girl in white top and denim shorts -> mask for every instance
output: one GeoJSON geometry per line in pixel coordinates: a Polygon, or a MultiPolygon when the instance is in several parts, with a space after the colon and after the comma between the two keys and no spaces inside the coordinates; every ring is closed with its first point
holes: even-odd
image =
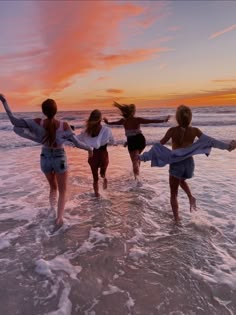
{"type": "MultiPolygon", "coordinates": [[[[57,146],[57,148],[51,148],[46,145],[43,145],[41,154],[40,163],[41,169],[43,173],[48,173],[52,172],[59,173],[64,173],[68,168],[67,159],[63,144],[57,146]]],[[[60,131],[64,131],[63,127],[63,123],[61,120],[58,129],[56,129],[56,133],[59,133],[60,131]]],[[[43,120],[41,120],[40,124],[43,128],[43,120]]]]}

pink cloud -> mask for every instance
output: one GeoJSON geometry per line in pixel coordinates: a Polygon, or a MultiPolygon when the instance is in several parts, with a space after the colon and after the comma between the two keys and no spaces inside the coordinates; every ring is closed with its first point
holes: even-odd
{"type": "Polygon", "coordinates": [[[119,89],[109,88],[111,89],[107,89],[106,92],[112,94],[122,94],[124,91],[120,89],[119,89]]]}
{"type": "Polygon", "coordinates": [[[209,36],[209,39],[212,39],[220,36],[233,30],[236,29],[236,24],[232,25],[229,27],[221,31],[216,32],[209,36]]]}
{"type": "Polygon", "coordinates": [[[38,2],[42,16],[43,25],[42,36],[48,49],[48,55],[44,58],[43,62],[45,66],[42,70],[41,76],[47,80],[46,84],[53,86],[73,76],[96,68],[99,61],[99,53],[108,47],[113,46],[114,48],[119,46],[121,38],[119,31],[119,23],[129,17],[141,15],[144,8],[129,3],[121,5],[117,5],[112,1],[96,1],[92,3],[83,1],[74,1],[70,2],[65,6],[63,2],[58,2],[56,8],[53,2],[43,2],[38,2]]]}
{"type": "MultiPolygon", "coordinates": [[[[8,84],[11,90],[27,90],[27,86],[38,95],[43,93],[47,95],[53,92],[61,90],[70,84],[75,76],[83,74],[93,70],[109,70],[120,65],[144,61],[154,57],[159,53],[168,51],[168,48],[158,48],[142,47],[142,49],[126,50],[122,50],[123,40],[124,36],[128,36],[130,29],[128,26],[143,21],[152,21],[150,11],[145,6],[145,2],[136,3],[128,2],[104,1],[58,1],[56,7],[54,1],[39,1],[32,3],[34,7],[35,20],[28,25],[28,29],[32,28],[32,32],[25,32],[26,38],[22,35],[20,40],[17,44],[17,50],[2,53],[0,59],[3,63],[5,81],[13,76],[16,76],[14,83],[8,84]],[[129,31],[123,34],[120,27],[123,21],[129,31]],[[24,42],[24,49],[19,49],[24,42]],[[108,48],[110,53],[105,53],[108,48]]],[[[152,2],[152,8],[156,8],[157,13],[161,5],[152,2]]],[[[148,22],[143,22],[143,30],[148,26],[148,22]]],[[[23,18],[18,20],[20,25],[23,20],[23,18]]],[[[1,78],[0,82],[1,86],[3,82],[1,78]]],[[[27,15],[24,18],[27,22],[27,15]]],[[[14,38],[10,41],[14,43],[14,38]]],[[[7,88],[7,81],[5,85],[7,88]]]]}

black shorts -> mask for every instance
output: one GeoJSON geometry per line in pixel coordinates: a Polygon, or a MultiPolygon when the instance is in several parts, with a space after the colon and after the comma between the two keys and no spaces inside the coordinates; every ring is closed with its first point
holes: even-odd
{"type": "Polygon", "coordinates": [[[146,145],[146,141],[145,138],[141,132],[140,134],[139,134],[132,136],[128,136],[127,138],[128,150],[131,151],[137,150],[141,153],[144,149],[146,145]]]}

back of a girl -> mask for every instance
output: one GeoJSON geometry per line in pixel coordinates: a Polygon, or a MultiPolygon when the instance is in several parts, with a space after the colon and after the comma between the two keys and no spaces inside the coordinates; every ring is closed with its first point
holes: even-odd
{"type": "Polygon", "coordinates": [[[190,146],[194,141],[196,137],[200,137],[202,133],[199,129],[190,125],[191,123],[192,117],[192,113],[190,108],[184,105],[180,105],[177,109],[176,114],[176,118],[178,125],[178,126],[169,129],[168,132],[172,141],[172,149],[184,148],[190,146]]]}

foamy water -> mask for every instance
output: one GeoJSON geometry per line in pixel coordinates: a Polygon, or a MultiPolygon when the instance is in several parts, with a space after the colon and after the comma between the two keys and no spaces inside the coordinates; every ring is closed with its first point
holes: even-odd
{"type": "MultiPolygon", "coordinates": [[[[45,179],[39,168],[40,147],[27,140],[21,139],[14,135],[9,124],[4,115],[0,113],[0,127],[1,131],[0,148],[1,161],[0,180],[0,284],[1,314],[8,315],[50,315],[66,315],[85,314],[89,315],[118,314],[161,314],[183,315],[196,314],[236,314],[236,245],[235,202],[236,190],[235,186],[236,170],[235,152],[213,150],[210,156],[195,156],[195,177],[188,181],[197,200],[198,211],[191,215],[187,198],[183,192],[179,190],[179,200],[182,222],[180,226],[174,225],[169,201],[168,168],[151,168],[148,162],[141,165],[141,185],[137,186],[132,177],[131,165],[127,150],[121,145],[125,139],[122,128],[112,128],[119,146],[109,148],[110,164],[108,170],[108,190],[101,190],[101,199],[94,198],[92,186],[92,179],[87,161],[87,152],[70,147],[66,147],[70,168],[68,201],[66,207],[64,227],[53,235],[49,234],[54,222],[55,214],[48,206],[48,187],[45,179]]],[[[215,112],[211,109],[197,109],[195,115],[195,124],[210,135],[222,140],[236,138],[235,108],[230,110],[220,108],[215,112]]],[[[168,124],[144,127],[143,131],[149,143],[157,141],[167,130],[168,124]]],[[[85,114],[62,113],[71,123],[81,127],[85,114]]],[[[146,117],[173,112],[169,110],[145,112],[146,117]]],[[[113,114],[107,113],[108,118],[113,114]]]]}

